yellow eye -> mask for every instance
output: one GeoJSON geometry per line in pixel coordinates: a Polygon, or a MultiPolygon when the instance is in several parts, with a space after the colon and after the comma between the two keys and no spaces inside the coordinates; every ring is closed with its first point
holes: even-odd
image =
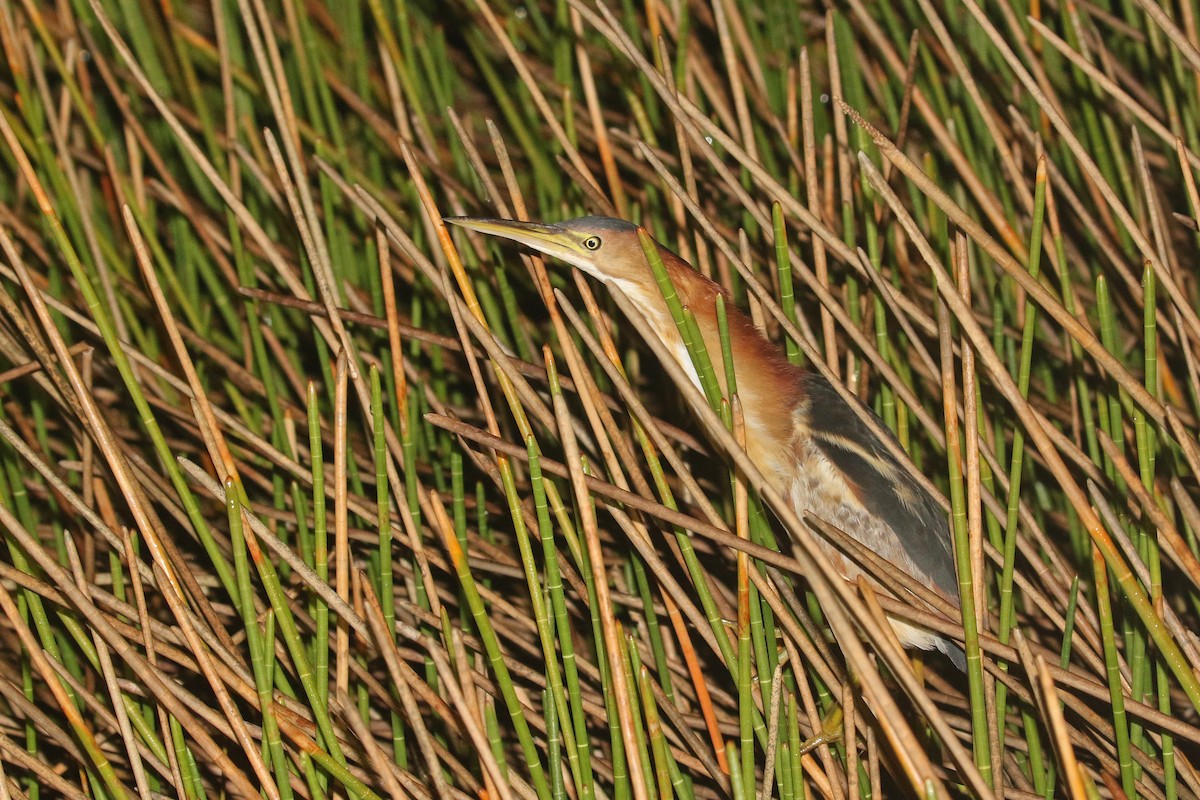
{"type": "Polygon", "coordinates": [[[591,236],[586,239],[582,243],[585,248],[592,251],[598,250],[601,245],[601,239],[596,236],[591,236]]]}

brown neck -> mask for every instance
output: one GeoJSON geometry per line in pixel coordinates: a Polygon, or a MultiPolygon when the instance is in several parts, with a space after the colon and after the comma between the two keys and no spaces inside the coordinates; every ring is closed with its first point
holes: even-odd
{"type": "MultiPolygon", "coordinates": [[[[770,342],[717,284],[701,275],[672,253],[662,249],[663,260],[681,301],[694,315],[722,392],[728,387],[717,320],[716,301],[718,296],[725,296],[725,308],[737,387],[746,425],[748,454],[778,488],[783,488],[783,477],[793,453],[794,416],[803,398],[800,369],[789,363],[777,346],[770,342]]],[[[657,285],[642,288],[639,308],[659,333],[675,358],[698,386],[698,379],[657,285]]]]}

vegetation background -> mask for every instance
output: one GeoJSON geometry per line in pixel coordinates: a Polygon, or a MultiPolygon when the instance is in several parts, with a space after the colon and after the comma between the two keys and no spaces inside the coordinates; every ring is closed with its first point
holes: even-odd
{"type": "Polygon", "coordinates": [[[0,0],[0,799],[56,797],[652,798],[1195,797],[1200,793],[1200,523],[1198,199],[1194,171],[1200,164],[1200,41],[1194,0],[837,0],[533,0],[212,0],[0,0]],[[873,406],[947,501],[964,589],[962,609],[859,553],[877,582],[845,585],[802,543],[820,535],[856,553],[837,529],[785,530],[728,458],[729,440],[697,423],[619,305],[580,276],[503,244],[445,229],[445,213],[558,220],[587,213],[630,218],[731,290],[794,362],[825,370],[873,406]],[[884,613],[901,615],[965,642],[966,675],[936,654],[912,662],[891,640],[884,613]],[[802,752],[822,726],[842,738],[802,752]]]}

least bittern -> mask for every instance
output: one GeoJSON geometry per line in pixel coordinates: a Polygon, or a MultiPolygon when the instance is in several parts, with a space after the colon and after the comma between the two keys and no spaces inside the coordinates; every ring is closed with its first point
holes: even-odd
{"type": "MultiPolygon", "coordinates": [[[[801,516],[805,511],[840,528],[867,548],[922,582],[933,584],[954,600],[959,598],[954,555],[946,513],[823,376],[792,364],[732,302],[728,292],[662,245],[656,247],[682,303],[691,310],[709,353],[721,353],[716,298],[725,296],[728,331],[745,425],[747,454],[801,516]]],[[[671,354],[698,387],[701,383],[640,243],[637,226],[615,218],[584,217],[556,224],[460,217],[445,221],[482,233],[509,239],[564,261],[608,285],[617,287],[635,303],[671,354]]],[[[960,669],[966,667],[962,649],[944,637],[894,619],[892,625],[904,646],[943,651],[960,669]]],[[[849,579],[862,574],[858,566],[825,541],[821,541],[837,569],[849,579]]],[[[726,385],[722,358],[711,359],[720,385],[726,385]]]]}

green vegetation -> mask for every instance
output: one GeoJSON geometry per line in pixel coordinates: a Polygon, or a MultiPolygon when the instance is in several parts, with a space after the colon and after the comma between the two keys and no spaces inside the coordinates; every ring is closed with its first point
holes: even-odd
{"type": "Polygon", "coordinates": [[[1186,798],[1200,795],[1200,225],[1200,9],[1190,0],[847,0],[799,4],[782,0],[420,0],[0,1],[0,798],[452,798],[617,800],[930,797],[1186,798]],[[832,526],[771,509],[757,480],[735,467],[738,375],[729,348],[705,353],[689,308],[675,307],[724,428],[706,435],[619,300],[564,266],[440,223],[452,213],[556,221],[589,213],[628,218],[729,289],[793,362],[827,370],[874,408],[946,501],[958,555],[962,608],[884,566],[865,564],[874,581],[851,586],[791,544],[796,536],[822,537],[854,556],[859,546],[832,526]],[[965,643],[966,675],[941,656],[900,652],[884,615],[903,617],[965,643]],[[823,723],[841,739],[800,752],[823,723]]]}

